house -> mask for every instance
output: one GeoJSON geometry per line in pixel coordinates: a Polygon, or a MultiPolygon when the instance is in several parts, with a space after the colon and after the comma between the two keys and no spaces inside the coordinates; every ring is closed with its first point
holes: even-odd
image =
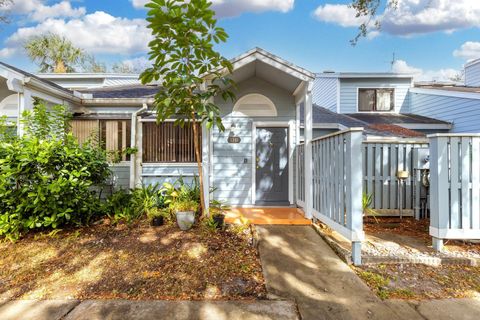
{"type": "MultiPolygon", "coordinates": [[[[463,108],[471,108],[470,122],[474,122],[480,109],[475,107],[478,97],[474,99],[471,87],[465,87],[463,92],[442,88],[415,88],[412,75],[385,73],[338,73],[334,72],[314,73],[295,65],[257,47],[232,60],[234,71],[231,76],[237,85],[235,102],[225,102],[218,97],[215,102],[220,106],[226,132],[202,130],[202,159],[207,186],[215,187],[214,198],[224,200],[234,206],[296,206],[298,190],[298,163],[297,147],[301,142],[350,128],[362,127],[365,141],[407,141],[422,143],[428,133],[449,132],[459,130],[475,130],[480,133],[480,127],[465,127],[463,108]],[[437,102],[444,99],[448,100],[442,110],[437,102]]],[[[7,116],[12,123],[17,121],[20,113],[32,108],[32,97],[40,98],[53,104],[67,104],[74,114],[72,129],[80,141],[85,141],[92,132],[97,132],[108,150],[122,150],[129,147],[138,147],[137,155],[124,155],[120,162],[112,166],[118,187],[128,188],[137,185],[176,180],[180,177],[191,178],[198,173],[194,154],[191,128],[176,128],[170,120],[158,126],[152,104],[159,85],[141,85],[135,75],[101,74],[50,74],[34,75],[5,64],[0,63],[0,114],[7,116]]],[[[23,130],[18,123],[19,134],[23,130]]]]}
{"type": "MultiPolygon", "coordinates": [[[[480,64],[475,61],[466,65],[466,86],[416,86],[411,75],[384,73],[312,73],[258,47],[232,60],[233,72],[230,76],[236,83],[236,101],[226,102],[217,97],[215,101],[220,108],[226,131],[202,129],[201,141],[205,199],[210,199],[210,188],[214,188],[213,198],[227,202],[234,207],[301,207],[306,218],[320,220],[352,242],[352,257],[355,264],[361,264],[361,244],[364,239],[362,200],[363,194],[372,195],[372,207],[385,214],[410,214],[418,218],[427,217],[430,208],[430,232],[434,248],[441,250],[443,239],[480,239],[480,220],[478,195],[480,191],[480,153],[479,98],[477,74],[480,64]]],[[[95,133],[108,151],[121,151],[127,148],[137,148],[138,152],[132,155],[122,154],[120,162],[112,165],[115,186],[121,188],[193,178],[198,172],[193,146],[193,133],[190,127],[175,127],[172,120],[157,125],[153,104],[155,95],[160,89],[158,84],[141,85],[134,77],[114,74],[86,75],[34,75],[4,63],[0,63],[0,112],[21,135],[24,130],[18,116],[23,112],[33,108],[34,99],[39,98],[50,104],[66,104],[73,114],[72,131],[81,143],[95,133]]]]}

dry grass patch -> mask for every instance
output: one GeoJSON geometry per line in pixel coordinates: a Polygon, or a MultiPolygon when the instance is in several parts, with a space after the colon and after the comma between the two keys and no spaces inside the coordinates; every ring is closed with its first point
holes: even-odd
{"type": "Polygon", "coordinates": [[[460,298],[480,296],[480,267],[454,266],[443,265],[434,267],[418,264],[396,264],[394,265],[381,265],[357,267],[353,267],[355,271],[378,296],[383,299],[395,298],[400,299],[413,299],[417,300],[426,299],[460,298]]]}
{"type": "Polygon", "coordinates": [[[249,229],[241,230],[228,229],[222,232],[212,233],[201,227],[196,227],[187,232],[181,232],[174,224],[153,228],[144,221],[129,227],[122,225],[115,227],[107,225],[100,225],[48,235],[30,235],[16,243],[0,242],[0,298],[21,299],[53,299],[57,298],[94,299],[214,299],[253,299],[265,297],[266,292],[258,252],[252,245],[252,236],[249,229]]]}

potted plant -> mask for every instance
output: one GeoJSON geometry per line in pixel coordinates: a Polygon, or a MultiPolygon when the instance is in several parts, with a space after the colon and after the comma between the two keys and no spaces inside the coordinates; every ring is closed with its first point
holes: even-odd
{"type": "Polygon", "coordinates": [[[171,205],[172,212],[175,212],[176,216],[177,223],[180,229],[184,231],[188,230],[194,225],[195,219],[195,215],[198,209],[198,203],[193,200],[185,199],[176,199],[171,205]]]}
{"type": "Polygon", "coordinates": [[[217,200],[212,200],[210,204],[210,213],[212,218],[218,229],[222,229],[224,227],[225,221],[225,212],[231,208],[223,203],[217,200]]]}
{"type": "Polygon", "coordinates": [[[165,209],[153,208],[147,212],[147,217],[150,219],[152,227],[153,226],[162,226],[164,223],[164,219],[166,215],[166,213],[165,209]]]}

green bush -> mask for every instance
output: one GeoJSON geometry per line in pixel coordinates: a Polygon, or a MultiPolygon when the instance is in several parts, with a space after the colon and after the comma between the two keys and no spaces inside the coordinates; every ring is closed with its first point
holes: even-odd
{"type": "Polygon", "coordinates": [[[49,228],[54,229],[67,225],[82,225],[88,223],[95,215],[101,215],[101,204],[98,196],[93,190],[104,183],[111,173],[108,167],[105,153],[95,147],[88,145],[80,146],[72,135],[63,131],[68,116],[65,108],[57,106],[52,114],[44,105],[38,104],[32,113],[26,115],[24,125],[27,129],[24,136],[0,140],[0,235],[14,241],[29,230],[49,228]],[[61,117],[62,112],[66,117],[61,117]]]}

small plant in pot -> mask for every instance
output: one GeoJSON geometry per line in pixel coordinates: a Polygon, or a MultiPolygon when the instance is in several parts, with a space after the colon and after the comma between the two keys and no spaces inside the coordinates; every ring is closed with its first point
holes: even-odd
{"type": "Polygon", "coordinates": [[[221,229],[224,227],[225,223],[225,212],[231,208],[223,203],[217,200],[212,200],[210,204],[210,213],[213,220],[217,227],[217,229],[221,229]]]}
{"type": "Polygon", "coordinates": [[[189,230],[194,225],[195,221],[195,215],[197,211],[199,206],[197,202],[193,200],[186,200],[178,199],[171,203],[171,208],[174,213],[175,211],[177,223],[180,229],[184,231],[189,230]]]}
{"type": "Polygon", "coordinates": [[[161,226],[164,224],[164,220],[167,214],[166,209],[154,208],[153,208],[147,212],[147,216],[150,221],[152,226],[161,226]]]}

